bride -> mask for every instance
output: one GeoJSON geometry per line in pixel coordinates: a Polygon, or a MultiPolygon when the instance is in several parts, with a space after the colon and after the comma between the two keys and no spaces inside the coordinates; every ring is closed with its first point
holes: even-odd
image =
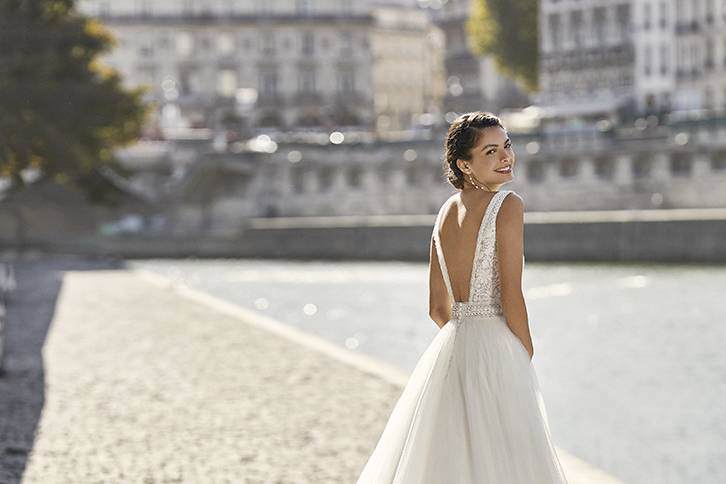
{"type": "Polygon", "coordinates": [[[488,112],[472,112],[460,116],[450,125],[445,145],[445,167],[448,180],[458,191],[443,203],[436,217],[431,242],[429,273],[429,315],[440,329],[418,362],[392,411],[376,446],[357,480],[357,484],[564,484],[566,480],[551,439],[546,413],[537,378],[531,361],[534,352],[521,285],[523,265],[523,201],[516,193],[500,189],[514,177],[515,157],[511,141],[500,119],[488,112]]]}

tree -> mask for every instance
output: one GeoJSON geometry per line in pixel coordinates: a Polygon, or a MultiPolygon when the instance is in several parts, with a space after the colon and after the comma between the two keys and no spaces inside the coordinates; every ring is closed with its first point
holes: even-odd
{"type": "Polygon", "coordinates": [[[150,109],[142,100],[147,88],[125,89],[117,71],[100,63],[99,56],[115,46],[116,41],[112,34],[96,20],[82,15],[74,9],[74,0],[1,0],[0,5],[0,176],[10,177],[15,190],[25,185],[21,173],[24,169],[33,168],[59,182],[71,180],[86,190],[90,199],[103,200],[103,195],[98,188],[99,169],[113,165],[113,150],[138,138],[150,109]]]}
{"type": "Polygon", "coordinates": [[[530,90],[536,90],[538,86],[538,2],[534,0],[474,0],[471,14],[466,24],[466,30],[475,53],[482,55],[491,54],[500,71],[519,81],[530,90]]]}

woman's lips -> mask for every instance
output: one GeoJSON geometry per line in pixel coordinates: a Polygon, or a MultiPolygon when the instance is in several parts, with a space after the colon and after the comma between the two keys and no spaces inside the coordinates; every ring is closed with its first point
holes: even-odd
{"type": "Polygon", "coordinates": [[[500,173],[507,174],[512,172],[512,169],[511,165],[509,166],[494,170],[500,173]]]}

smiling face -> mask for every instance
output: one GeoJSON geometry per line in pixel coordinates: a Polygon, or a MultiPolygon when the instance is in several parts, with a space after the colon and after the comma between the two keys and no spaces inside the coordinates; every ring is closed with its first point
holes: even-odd
{"type": "Polygon", "coordinates": [[[469,174],[473,174],[474,180],[478,184],[482,183],[493,190],[497,190],[499,186],[512,180],[515,157],[511,142],[506,131],[500,127],[496,126],[482,129],[481,128],[476,145],[472,148],[469,160],[457,160],[458,167],[464,174],[465,185],[471,186],[469,179],[469,174]]]}

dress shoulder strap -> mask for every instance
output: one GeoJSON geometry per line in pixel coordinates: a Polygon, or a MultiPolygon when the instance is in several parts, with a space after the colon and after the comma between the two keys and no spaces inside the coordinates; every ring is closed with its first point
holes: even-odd
{"type": "MultiPolygon", "coordinates": [[[[493,253],[495,251],[496,229],[496,221],[499,210],[503,202],[507,195],[514,192],[511,190],[505,190],[497,193],[490,203],[491,209],[488,214],[487,220],[482,223],[482,231],[484,232],[481,237],[483,245],[488,248],[483,250],[493,253]]],[[[523,265],[524,263],[524,254],[523,256],[523,265]]]]}
{"type": "Polygon", "coordinates": [[[500,208],[504,200],[508,194],[513,192],[510,190],[504,190],[496,193],[494,197],[491,201],[491,210],[489,210],[489,215],[487,223],[492,225],[496,228],[496,219],[500,208]]]}
{"type": "Polygon", "coordinates": [[[450,280],[440,240],[440,225],[442,216],[444,209],[448,204],[449,198],[442,205],[435,220],[432,236],[436,252],[439,265],[449,297],[453,300],[454,298],[450,280]]]}

